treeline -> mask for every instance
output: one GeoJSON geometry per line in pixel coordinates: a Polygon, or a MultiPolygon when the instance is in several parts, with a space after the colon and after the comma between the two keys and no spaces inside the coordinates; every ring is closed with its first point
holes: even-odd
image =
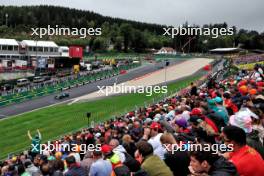
{"type": "MultiPolygon", "coordinates": [[[[20,7],[12,6],[0,6],[0,38],[14,38],[18,40],[28,39],[39,40],[36,36],[31,36],[32,31],[30,27],[45,27],[58,25],[59,27],[80,28],[102,28],[102,35],[98,37],[91,36],[84,39],[74,36],[45,36],[44,40],[53,40],[60,45],[81,45],[85,46],[89,45],[93,51],[104,51],[110,48],[117,51],[127,51],[143,52],[147,49],[152,48],[158,49],[164,46],[175,48],[177,51],[194,52],[206,52],[210,49],[220,47],[231,47],[240,45],[242,48],[251,49],[264,49],[264,33],[259,33],[256,31],[238,30],[234,27],[234,36],[221,36],[215,39],[209,36],[178,36],[173,39],[167,36],[163,36],[165,26],[134,21],[117,18],[103,16],[93,12],[54,6],[24,6],[20,7]],[[188,43],[189,39],[192,41],[188,43]]],[[[226,23],[216,24],[205,25],[202,27],[217,28],[228,27],[226,23]]],[[[183,25],[188,25],[188,23],[183,25]]]]}

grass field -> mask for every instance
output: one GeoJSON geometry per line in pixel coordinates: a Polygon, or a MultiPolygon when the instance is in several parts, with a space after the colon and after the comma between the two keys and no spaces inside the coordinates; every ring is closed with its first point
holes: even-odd
{"type": "MultiPolygon", "coordinates": [[[[74,131],[87,126],[87,122],[86,113],[91,111],[92,115],[91,120],[97,122],[102,121],[135,109],[135,106],[141,106],[145,104],[143,102],[152,103],[161,99],[165,95],[157,94],[153,94],[152,96],[148,97],[143,94],[127,94],[125,95],[117,96],[95,101],[75,104],[70,105],[62,104],[42,109],[28,113],[3,120],[0,121],[0,159],[6,158],[8,154],[21,151],[24,149],[29,147],[31,143],[27,136],[27,130],[31,130],[32,137],[36,133],[36,129],[40,129],[43,138],[42,142],[58,138],[64,134],[74,131]]],[[[191,81],[196,80],[201,76],[197,75],[188,77],[185,79],[168,85],[168,92],[174,92],[189,85],[191,81]]]]}

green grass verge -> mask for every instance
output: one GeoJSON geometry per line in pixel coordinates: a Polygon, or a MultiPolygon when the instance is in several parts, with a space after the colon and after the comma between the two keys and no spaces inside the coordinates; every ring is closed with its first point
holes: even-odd
{"type": "MultiPolygon", "coordinates": [[[[163,98],[165,94],[154,94],[151,96],[147,96],[144,94],[128,94],[124,95],[116,96],[90,102],[80,103],[69,105],[63,104],[45,108],[35,111],[17,116],[0,121],[0,159],[6,158],[9,153],[18,152],[30,146],[31,143],[27,136],[27,130],[32,131],[32,136],[36,134],[36,129],[40,129],[44,142],[58,137],[62,135],[87,126],[86,112],[91,112],[92,114],[91,120],[97,122],[106,120],[115,116],[123,114],[128,111],[135,109],[136,106],[142,106],[146,102],[150,104],[163,98]]],[[[187,78],[168,85],[168,92],[170,93],[175,92],[181,88],[188,86],[191,82],[200,78],[200,75],[187,77],[187,78]]]]}

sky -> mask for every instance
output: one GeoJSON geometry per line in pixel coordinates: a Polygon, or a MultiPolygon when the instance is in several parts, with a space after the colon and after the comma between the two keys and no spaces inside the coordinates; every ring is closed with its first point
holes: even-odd
{"type": "Polygon", "coordinates": [[[264,32],[264,0],[22,0],[0,0],[0,5],[15,5],[19,6],[24,5],[38,5],[42,4],[62,6],[79,9],[92,11],[107,16],[116,17],[133,20],[144,22],[177,26],[188,21],[189,24],[196,24],[200,25],[214,23],[221,23],[226,22],[230,26],[236,25],[239,29],[241,28],[252,30],[256,30],[260,32],[264,32]]]}

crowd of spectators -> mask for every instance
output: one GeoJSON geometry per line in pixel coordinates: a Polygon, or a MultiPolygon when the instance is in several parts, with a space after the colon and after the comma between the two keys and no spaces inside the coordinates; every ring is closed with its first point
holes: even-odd
{"type": "Polygon", "coordinates": [[[246,64],[254,62],[259,62],[264,61],[264,54],[257,54],[259,55],[253,54],[255,55],[247,55],[236,58],[234,62],[236,64],[246,64]]]}
{"type": "Polygon", "coordinates": [[[40,132],[34,137],[29,136],[35,147],[28,151],[11,157],[0,164],[1,175],[6,176],[20,175],[25,176],[31,175],[58,176],[133,176],[181,176],[192,175],[233,176],[237,175],[246,176],[264,176],[264,149],[263,145],[264,133],[264,119],[263,72],[262,68],[256,68],[253,72],[243,71],[218,82],[212,78],[205,86],[201,87],[193,82],[184,94],[179,94],[147,107],[142,107],[134,111],[129,112],[123,116],[96,125],[92,128],[87,128],[52,142],[53,145],[70,144],[70,150],[57,150],[40,152],[41,137],[40,132]],[[91,145],[101,145],[98,150],[89,150],[82,152],[81,144],[86,146],[91,145]],[[211,150],[216,146],[224,146],[232,147],[216,150],[211,150]],[[202,148],[191,150],[194,143],[202,148]]]}

